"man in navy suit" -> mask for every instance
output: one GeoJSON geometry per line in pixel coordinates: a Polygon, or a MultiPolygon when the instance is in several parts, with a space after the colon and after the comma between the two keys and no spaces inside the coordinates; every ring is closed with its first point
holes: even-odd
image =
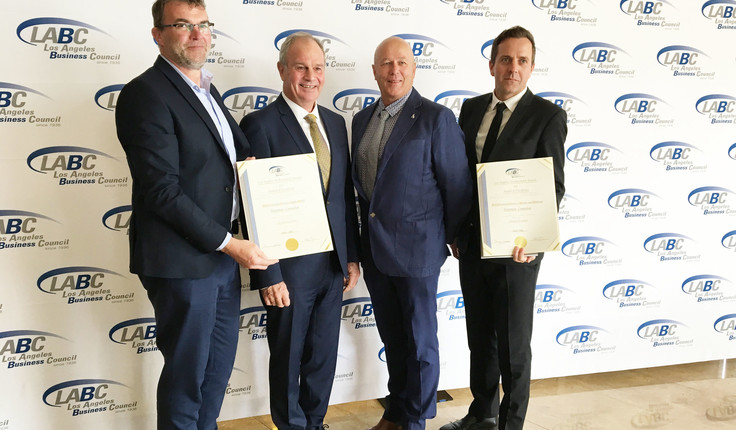
{"type": "Polygon", "coordinates": [[[240,280],[238,264],[248,268],[264,268],[273,263],[252,242],[234,238],[239,209],[234,164],[237,159],[244,159],[250,149],[248,143],[223,104],[220,95],[211,83],[212,74],[202,68],[211,44],[211,27],[203,1],[157,0],[152,7],[154,26],[152,34],[160,49],[160,55],[152,67],[126,85],[120,93],[116,111],[117,134],[126,154],[133,181],[130,229],[130,270],[138,275],[154,308],[157,330],[157,345],[165,359],[157,391],[158,429],[212,430],[217,428],[216,423],[234,361],[239,330],[240,280]]]}
{"type": "Polygon", "coordinates": [[[388,406],[375,430],[390,430],[402,425],[404,430],[424,429],[425,420],[435,416],[439,366],[436,309],[436,295],[440,269],[449,254],[447,244],[454,240],[458,226],[469,211],[472,186],[463,145],[463,135],[451,110],[420,96],[412,85],[417,65],[406,41],[396,36],[383,41],[376,49],[372,69],[381,93],[379,102],[357,113],[352,123],[353,177],[359,197],[361,220],[361,257],[365,280],[373,302],[377,327],[384,345],[389,376],[388,406]]]}
{"type": "Polygon", "coordinates": [[[269,376],[271,417],[279,429],[321,429],[328,404],[336,367],[342,294],[355,286],[359,278],[357,217],[353,184],[351,179],[347,135],[344,118],[316,103],[324,83],[325,57],[321,42],[308,33],[298,32],[287,37],[281,47],[277,68],[283,83],[282,94],[270,105],[243,118],[240,125],[252,145],[252,152],[258,159],[314,152],[319,162],[319,172],[322,182],[325,206],[332,235],[334,251],[285,259],[265,270],[250,270],[251,287],[259,290],[267,312],[267,331],[270,354],[269,376]]]}
{"type": "MultiPolygon", "coordinates": [[[[465,417],[442,427],[441,430],[468,430],[489,429],[522,430],[529,398],[531,367],[531,342],[535,288],[542,254],[536,256],[526,255],[523,248],[514,247],[512,258],[480,259],[480,230],[477,185],[474,186],[473,210],[461,229],[454,252],[460,261],[460,279],[464,299],[470,359],[470,386],[474,398],[465,417]],[[499,408],[499,377],[502,382],[504,396],[499,408]]],[[[534,68],[535,52],[534,38],[529,31],[521,27],[513,27],[502,32],[493,42],[489,67],[495,82],[495,91],[464,101],[458,121],[465,134],[465,143],[470,172],[476,172],[476,163],[547,157],[553,158],[556,195],[558,206],[564,194],[564,144],[567,132],[566,112],[554,104],[534,95],[527,87],[527,82],[534,68]]]]}

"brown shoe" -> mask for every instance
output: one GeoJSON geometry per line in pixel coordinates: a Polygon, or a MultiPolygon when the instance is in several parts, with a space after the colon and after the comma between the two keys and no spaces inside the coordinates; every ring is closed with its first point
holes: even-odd
{"type": "Polygon", "coordinates": [[[369,430],[401,430],[401,426],[398,425],[382,417],[378,423],[374,426],[368,429],[369,430]]]}

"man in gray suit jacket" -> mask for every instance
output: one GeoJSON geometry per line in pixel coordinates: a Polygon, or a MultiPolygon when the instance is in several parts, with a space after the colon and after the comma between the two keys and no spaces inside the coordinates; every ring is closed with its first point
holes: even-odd
{"type": "MultiPolygon", "coordinates": [[[[537,256],[525,255],[523,248],[514,247],[513,257],[481,260],[478,194],[475,188],[473,210],[461,229],[453,252],[460,261],[460,278],[465,304],[466,322],[470,355],[470,387],[474,398],[467,415],[462,419],[443,426],[440,430],[467,430],[490,429],[521,430],[528,405],[531,369],[531,347],[534,295],[542,254],[537,256]],[[499,377],[502,381],[504,396],[499,408],[499,377]]],[[[514,27],[503,31],[494,41],[489,66],[495,81],[495,91],[464,101],[458,121],[465,135],[465,146],[471,172],[475,173],[477,163],[547,157],[553,158],[557,205],[564,195],[564,143],[567,133],[566,112],[554,104],[534,95],[526,86],[534,67],[535,47],[532,34],[524,28],[514,27]]]]}

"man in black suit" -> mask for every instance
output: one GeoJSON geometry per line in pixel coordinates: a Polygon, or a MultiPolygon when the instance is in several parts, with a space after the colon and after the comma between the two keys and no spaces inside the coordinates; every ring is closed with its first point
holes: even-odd
{"type": "Polygon", "coordinates": [[[212,74],[202,68],[211,45],[211,26],[202,0],[157,0],[152,7],[154,26],[152,34],[161,52],[153,66],[122,88],[116,108],[116,125],[118,137],[126,154],[133,181],[130,232],[130,270],[138,275],[154,308],[157,328],[157,345],[164,357],[157,393],[158,429],[214,430],[234,361],[239,329],[240,289],[239,264],[247,268],[264,268],[277,261],[268,259],[254,243],[232,237],[236,233],[239,208],[234,164],[237,159],[244,159],[250,149],[247,141],[223,104],[220,95],[211,83],[212,74]]]}
{"type": "Polygon", "coordinates": [[[316,103],[325,81],[325,54],[320,41],[307,32],[297,32],[288,36],[282,44],[277,68],[283,83],[283,93],[270,105],[243,118],[240,125],[252,145],[252,154],[258,159],[299,154],[314,153],[319,162],[319,173],[322,179],[324,202],[334,246],[334,251],[284,259],[265,270],[251,270],[251,289],[259,289],[267,314],[267,330],[270,353],[269,372],[271,418],[279,429],[321,429],[328,406],[336,365],[343,293],[355,287],[360,274],[358,254],[358,233],[355,197],[351,176],[346,126],[342,117],[316,103]]]}
{"type": "MultiPolygon", "coordinates": [[[[512,258],[480,259],[480,230],[477,186],[476,182],[474,206],[459,235],[453,251],[460,261],[460,278],[465,304],[466,322],[470,354],[470,386],[474,398],[465,417],[442,427],[441,430],[499,429],[522,430],[529,398],[531,363],[531,347],[534,295],[542,254],[537,256],[525,255],[523,248],[514,247],[512,258]],[[499,408],[499,377],[502,382],[504,396],[499,408]]],[[[566,112],[554,104],[534,95],[526,86],[534,67],[535,47],[532,34],[524,28],[514,27],[503,31],[494,41],[489,66],[496,85],[493,92],[466,100],[461,109],[459,123],[465,134],[465,146],[471,172],[475,175],[476,163],[546,157],[553,158],[557,205],[564,195],[564,143],[567,133],[566,112]]]]}

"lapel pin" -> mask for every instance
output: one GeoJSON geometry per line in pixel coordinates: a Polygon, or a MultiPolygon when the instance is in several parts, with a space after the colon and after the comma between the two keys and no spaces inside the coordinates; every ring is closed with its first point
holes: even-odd
{"type": "Polygon", "coordinates": [[[415,118],[415,114],[412,114],[411,117],[411,119],[414,119],[415,118]]]}

